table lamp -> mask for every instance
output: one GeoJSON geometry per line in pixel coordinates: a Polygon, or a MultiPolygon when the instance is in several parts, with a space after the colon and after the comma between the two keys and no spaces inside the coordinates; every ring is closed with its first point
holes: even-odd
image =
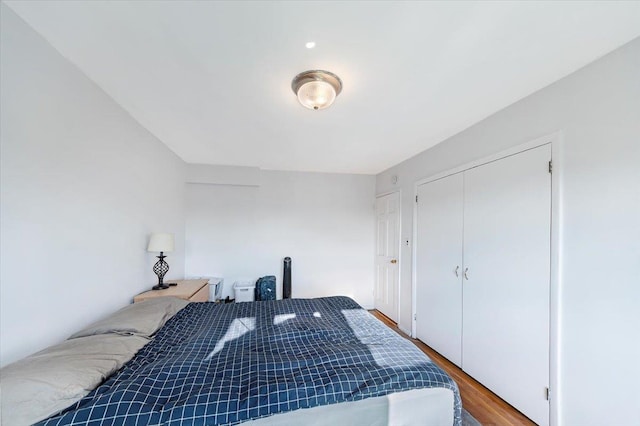
{"type": "Polygon", "coordinates": [[[165,289],[169,287],[169,286],[163,283],[163,279],[169,268],[168,263],[164,260],[166,257],[163,252],[172,252],[174,249],[174,235],[169,233],[153,233],[150,238],[147,250],[149,252],[160,252],[160,255],[156,257],[160,260],[154,265],[153,270],[158,277],[158,284],[152,288],[155,290],[165,289]]]}

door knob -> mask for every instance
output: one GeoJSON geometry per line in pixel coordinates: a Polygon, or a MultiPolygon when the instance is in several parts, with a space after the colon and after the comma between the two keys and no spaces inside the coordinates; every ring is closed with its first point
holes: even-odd
{"type": "Polygon", "coordinates": [[[395,264],[397,263],[397,260],[396,259],[392,259],[390,262],[390,263],[395,264]]]}

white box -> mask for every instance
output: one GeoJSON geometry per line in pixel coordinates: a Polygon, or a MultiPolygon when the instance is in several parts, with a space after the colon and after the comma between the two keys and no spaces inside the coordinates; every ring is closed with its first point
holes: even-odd
{"type": "Polygon", "coordinates": [[[235,301],[236,303],[241,302],[250,302],[254,301],[255,295],[255,283],[248,282],[244,281],[237,281],[234,283],[235,301]]]}

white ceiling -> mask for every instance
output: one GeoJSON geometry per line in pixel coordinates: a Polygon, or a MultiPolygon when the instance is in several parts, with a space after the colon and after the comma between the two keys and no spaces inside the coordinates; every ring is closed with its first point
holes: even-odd
{"type": "Polygon", "coordinates": [[[10,1],[6,3],[161,141],[187,162],[261,167],[267,169],[361,173],[377,173],[432,146],[527,95],[555,81],[640,35],[640,2],[326,2],[80,1],[10,1]],[[331,108],[321,111],[310,111],[299,105],[289,85],[296,74],[308,69],[326,69],[341,76],[345,88],[331,108]],[[304,48],[307,41],[316,41],[315,49],[304,48]]]}

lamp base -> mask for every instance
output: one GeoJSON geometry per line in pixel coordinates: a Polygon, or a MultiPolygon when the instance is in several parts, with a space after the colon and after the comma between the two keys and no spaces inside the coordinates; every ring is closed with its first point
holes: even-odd
{"type": "Polygon", "coordinates": [[[169,285],[163,284],[159,284],[152,287],[152,290],[161,290],[168,289],[169,287],[169,285]]]}
{"type": "Polygon", "coordinates": [[[151,289],[156,290],[163,290],[169,288],[169,286],[163,282],[164,275],[169,271],[169,266],[165,260],[166,257],[162,251],[161,251],[159,256],[156,257],[160,260],[154,265],[153,269],[154,273],[158,276],[158,284],[151,289]]]}

